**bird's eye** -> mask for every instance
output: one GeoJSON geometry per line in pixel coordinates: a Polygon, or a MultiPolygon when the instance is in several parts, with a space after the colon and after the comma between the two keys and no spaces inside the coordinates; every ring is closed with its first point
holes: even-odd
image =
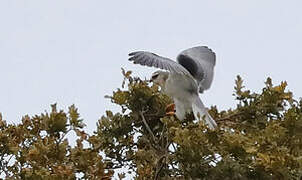
{"type": "Polygon", "coordinates": [[[159,75],[160,74],[156,74],[152,76],[152,79],[156,79],[159,75]]]}

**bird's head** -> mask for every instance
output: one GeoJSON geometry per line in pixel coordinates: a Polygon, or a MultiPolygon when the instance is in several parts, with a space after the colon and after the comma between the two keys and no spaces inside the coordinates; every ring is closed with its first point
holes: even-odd
{"type": "Polygon", "coordinates": [[[158,70],[160,71],[157,71],[153,73],[152,74],[151,80],[150,81],[162,87],[164,87],[165,83],[168,78],[169,74],[168,72],[162,71],[158,70]]]}

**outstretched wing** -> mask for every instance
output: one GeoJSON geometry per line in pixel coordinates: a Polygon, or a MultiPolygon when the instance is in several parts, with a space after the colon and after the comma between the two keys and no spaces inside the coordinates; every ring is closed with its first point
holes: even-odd
{"type": "Polygon", "coordinates": [[[136,51],[138,52],[133,52],[129,54],[129,61],[133,61],[135,65],[136,64],[140,64],[145,66],[154,67],[170,71],[170,72],[182,74],[186,75],[190,75],[190,74],[183,66],[172,60],[164,57],[159,56],[153,53],[144,51],[136,51]]]}
{"type": "Polygon", "coordinates": [[[216,56],[214,52],[212,50],[205,46],[197,46],[199,47],[195,47],[187,49],[183,51],[178,55],[177,60],[182,66],[186,68],[197,81],[199,85],[200,89],[200,93],[201,92],[210,88],[213,79],[214,71],[214,67],[216,63],[216,56]]]}

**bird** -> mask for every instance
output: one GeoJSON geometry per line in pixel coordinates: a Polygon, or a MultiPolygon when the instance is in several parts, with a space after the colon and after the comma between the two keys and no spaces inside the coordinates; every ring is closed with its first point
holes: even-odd
{"type": "Polygon", "coordinates": [[[154,53],[146,51],[137,51],[129,53],[129,61],[131,61],[135,64],[140,64],[140,65],[158,68],[163,70],[158,70],[153,73],[150,81],[160,86],[162,91],[173,99],[175,106],[175,115],[181,121],[185,119],[187,113],[193,112],[195,119],[200,120],[204,120],[205,124],[211,129],[215,129],[217,125],[215,121],[208,112],[205,106],[199,96],[199,93],[202,93],[210,88],[213,80],[214,73],[214,69],[216,62],[216,55],[211,49],[206,46],[197,46],[181,51],[175,61],[165,57],[160,56],[154,53]]]}

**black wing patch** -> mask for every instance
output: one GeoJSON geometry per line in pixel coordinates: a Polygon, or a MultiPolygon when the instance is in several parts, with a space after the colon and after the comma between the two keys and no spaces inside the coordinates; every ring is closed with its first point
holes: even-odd
{"type": "Polygon", "coordinates": [[[181,54],[177,57],[177,60],[184,68],[188,70],[193,77],[197,77],[198,75],[198,66],[195,61],[191,58],[185,55],[181,54]]]}

